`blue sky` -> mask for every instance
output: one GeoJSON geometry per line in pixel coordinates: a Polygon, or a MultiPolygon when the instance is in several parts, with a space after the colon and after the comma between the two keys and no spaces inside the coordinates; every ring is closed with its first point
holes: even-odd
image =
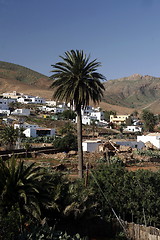
{"type": "Polygon", "coordinates": [[[91,56],[91,60],[96,59],[101,62],[102,66],[98,69],[108,80],[128,76],[137,73],[144,75],[150,75],[160,77],[160,0],[0,0],[0,60],[17,64],[27,67],[44,74],[50,77],[52,68],[51,65],[60,60],[59,56],[64,54],[64,52],[73,49],[83,50],[86,54],[91,56]]]}

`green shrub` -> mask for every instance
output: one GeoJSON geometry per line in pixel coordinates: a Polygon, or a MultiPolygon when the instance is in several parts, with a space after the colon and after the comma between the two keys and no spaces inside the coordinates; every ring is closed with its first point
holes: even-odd
{"type": "Polygon", "coordinates": [[[61,138],[60,137],[54,140],[53,143],[54,148],[55,148],[61,151],[65,151],[67,152],[71,150],[77,150],[77,137],[74,135],[70,133],[61,138]]]}

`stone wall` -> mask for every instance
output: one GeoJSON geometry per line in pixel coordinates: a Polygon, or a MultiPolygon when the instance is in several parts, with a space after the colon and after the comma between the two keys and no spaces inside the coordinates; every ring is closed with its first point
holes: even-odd
{"type": "Polygon", "coordinates": [[[147,227],[143,225],[139,225],[137,224],[124,222],[128,235],[128,239],[135,240],[160,240],[160,230],[154,227],[147,227]]]}

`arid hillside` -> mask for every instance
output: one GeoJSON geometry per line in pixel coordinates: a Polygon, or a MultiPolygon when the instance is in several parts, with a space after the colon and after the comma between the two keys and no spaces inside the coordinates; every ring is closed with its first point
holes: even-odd
{"type": "Polygon", "coordinates": [[[48,77],[32,70],[19,65],[14,64],[0,61],[0,93],[6,92],[10,92],[15,91],[27,94],[44,97],[48,99],[52,98],[53,89],[49,88],[52,82],[52,80],[48,77]]]}
{"type": "MultiPolygon", "coordinates": [[[[140,112],[146,108],[150,110],[155,113],[160,113],[159,105],[160,101],[160,78],[157,78],[149,76],[144,76],[137,74],[132,75],[132,76],[108,81],[104,83],[105,87],[104,97],[102,102],[100,103],[100,107],[105,110],[113,110],[120,114],[129,114],[136,110],[140,112]]],[[[19,92],[36,96],[40,96],[47,99],[51,99],[53,94],[53,89],[50,88],[52,81],[49,77],[27,68],[22,66],[10,63],[0,61],[0,93],[16,91],[19,92]]]]}
{"type": "Polygon", "coordinates": [[[105,88],[104,101],[108,103],[117,105],[125,107],[132,108],[139,110],[143,109],[148,108],[156,113],[160,113],[160,111],[157,106],[159,105],[160,97],[160,78],[158,78],[146,75],[144,76],[137,74],[135,74],[128,77],[120,78],[121,79],[110,80],[104,83],[105,84],[105,88]]]}

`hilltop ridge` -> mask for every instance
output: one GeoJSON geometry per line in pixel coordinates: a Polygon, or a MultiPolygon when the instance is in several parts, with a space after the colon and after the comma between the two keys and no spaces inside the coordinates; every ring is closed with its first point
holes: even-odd
{"type": "Polygon", "coordinates": [[[150,106],[151,110],[153,110],[158,113],[160,112],[158,109],[157,103],[159,106],[160,98],[160,78],[147,75],[133,74],[132,76],[111,80],[110,80],[104,83],[105,87],[104,99],[103,100],[108,103],[126,107],[131,108],[142,109],[148,106],[150,106]],[[156,106],[154,106],[154,103],[156,103],[156,106]]]}
{"type": "Polygon", "coordinates": [[[40,97],[51,98],[52,96],[53,91],[49,88],[52,82],[52,80],[48,77],[42,74],[30,69],[16,64],[0,61],[0,93],[6,92],[10,91],[10,92],[14,91],[26,93],[26,94],[37,95],[42,96],[40,97]]]}
{"type": "MultiPolygon", "coordinates": [[[[160,78],[147,75],[142,75],[137,73],[130,76],[117,79],[109,80],[104,83],[105,88],[103,100],[99,105],[105,110],[113,110],[119,113],[132,113],[135,109],[139,111],[147,108],[156,113],[160,113],[159,105],[160,103],[160,78]]],[[[6,92],[10,92],[14,91],[21,92],[25,94],[33,95],[43,97],[47,99],[51,99],[53,94],[53,89],[49,89],[52,81],[49,77],[30,69],[16,64],[0,61],[0,93],[6,92]]]]}

